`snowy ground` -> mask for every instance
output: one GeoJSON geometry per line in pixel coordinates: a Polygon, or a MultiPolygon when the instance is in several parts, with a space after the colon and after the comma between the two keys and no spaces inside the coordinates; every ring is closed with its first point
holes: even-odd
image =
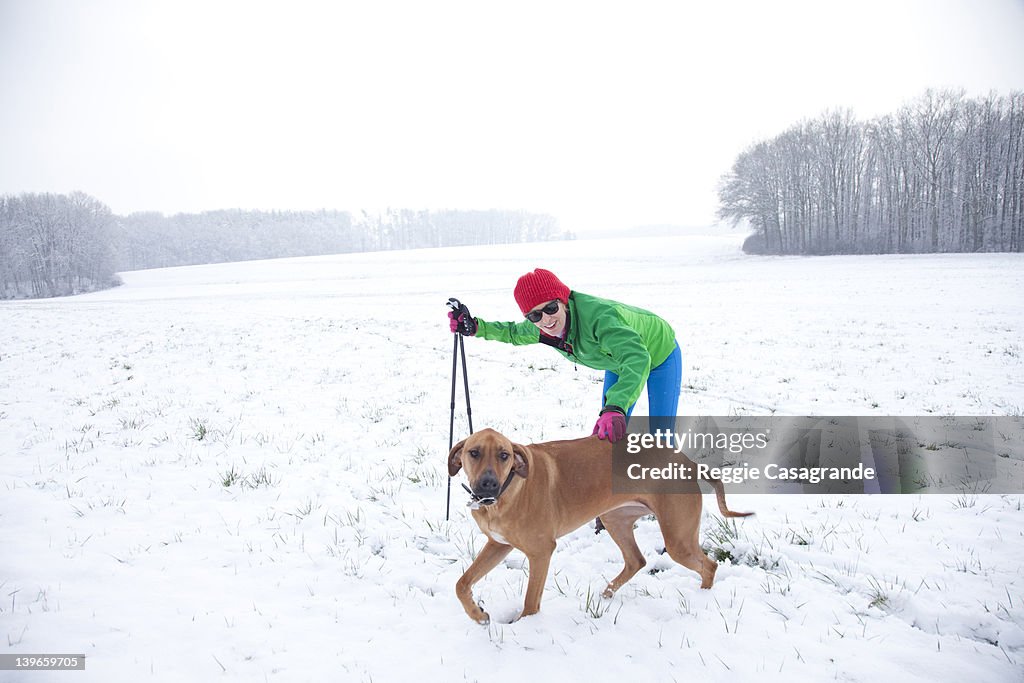
{"type": "MultiPolygon", "coordinates": [[[[1017,681],[1024,677],[1024,495],[730,496],[732,509],[755,510],[758,516],[723,526],[711,498],[705,500],[704,539],[723,560],[713,590],[701,592],[697,575],[656,554],[661,543],[655,522],[641,520],[637,534],[649,566],[610,601],[597,597],[622,560],[611,539],[584,528],[563,539],[554,557],[541,614],[508,624],[521,606],[527,567],[518,551],[476,587],[495,621],[487,628],[469,621],[454,595],[454,584],[483,543],[455,481],[451,522],[444,522],[451,355],[444,303],[453,294],[489,320],[519,317],[511,292],[516,276],[536,266],[550,267],[575,289],[651,308],[674,324],[684,355],[683,414],[1020,415],[1024,412],[1024,256],[995,254],[816,258],[744,257],[734,236],[587,241],[338,256],[127,273],[120,289],[62,300],[0,302],[0,653],[85,653],[85,673],[0,673],[1,681],[275,680],[356,681],[665,680],[1017,681]]],[[[571,365],[543,347],[514,348],[470,338],[466,343],[476,428],[490,426],[526,443],[588,434],[599,406],[601,374],[571,365]]],[[[460,411],[457,439],[468,432],[460,411]]]]}

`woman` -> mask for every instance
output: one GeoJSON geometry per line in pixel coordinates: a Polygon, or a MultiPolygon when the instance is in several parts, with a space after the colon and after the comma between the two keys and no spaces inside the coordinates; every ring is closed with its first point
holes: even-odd
{"type": "Polygon", "coordinates": [[[537,269],[520,277],[514,290],[515,299],[527,320],[519,322],[491,322],[472,317],[466,307],[449,313],[451,332],[519,345],[542,343],[548,345],[570,360],[591,368],[605,371],[602,407],[593,431],[600,438],[616,442],[624,436],[628,417],[643,388],[647,386],[651,416],[672,418],[677,411],[681,381],[681,356],[674,332],[668,323],[649,311],[571,290],[549,271],[537,269]]]}

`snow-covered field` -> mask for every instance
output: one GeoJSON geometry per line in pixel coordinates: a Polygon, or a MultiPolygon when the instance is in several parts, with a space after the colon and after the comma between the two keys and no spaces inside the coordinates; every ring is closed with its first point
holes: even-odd
{"type": "MultiPolygon", "coordinates": [[[[461,681],[563,680],[728,681],[1018,681],[1024,674],[1024,495],[730,496],[730,507],[758,513],[733,525],[720,523],[712,498],[705,500],[704,539],[723,560],[713,590],[701,591],[697,575],[656,554],[662,543],[654,521],[641,520],[637,534],[649,566],[610,601],[597,597],[622,560],[611,539],[586,527],[564,538],[555,554],[540,614],[511,623],[522,603],[528,567],[517,551],[475,588],[494,620],[487,628],[469,621],[454,595],[454,584],[483,543],[454,481],[451,522],[444,521],[452,347],[444,302],[457,295],[481,318],[518,318],[511,291],[517,275],[535,267],[549,267],[573,288],[650,308],[673,323],[684,353],[684,414],[1022,415],[1024,407],[1024,254],[794,258],[742,256],[737,236],[585,241],[349,255],[126,273],[120,289],[60,300],[0,302],[0,653],[85,653],[85,673],[0,673],[0,680],[461,681]]],[[[543,346],[517,348],[470,338],[466,343],[475,427],[492,427],[524,443],[589,434],[600,403],[601,373],[574,367],[543,346]]],[[[468,433],[460,394],[456,439],[468,433]]]]}

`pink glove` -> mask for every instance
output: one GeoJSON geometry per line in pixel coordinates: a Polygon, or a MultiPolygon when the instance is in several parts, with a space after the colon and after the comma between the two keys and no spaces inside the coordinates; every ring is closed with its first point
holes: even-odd
{"type": "Polygon", "coordinates": [[[601,439],[608,439],[612,444],[622,439],[626,431],[626,423],[625,416],[615,408],[607,409],[600,415],[592,433],[597,435],[601,439]]]}

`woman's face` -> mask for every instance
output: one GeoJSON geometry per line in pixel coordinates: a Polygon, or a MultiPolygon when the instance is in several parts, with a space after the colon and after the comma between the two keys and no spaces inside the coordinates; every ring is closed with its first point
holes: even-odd
{"type": "Polygon", "coordinates": [[[537,306],[528,313],[541,312],[541,319],[534,323],[545,335],[555,337],[560,337],[565,329],[566,317],[566,306],[560,300],[554,300],[537,306]],[[551,305],[557,305],[557,310],[553,313],[548,313],[544,311],[545,307],[549,307],[551,305]]]}

